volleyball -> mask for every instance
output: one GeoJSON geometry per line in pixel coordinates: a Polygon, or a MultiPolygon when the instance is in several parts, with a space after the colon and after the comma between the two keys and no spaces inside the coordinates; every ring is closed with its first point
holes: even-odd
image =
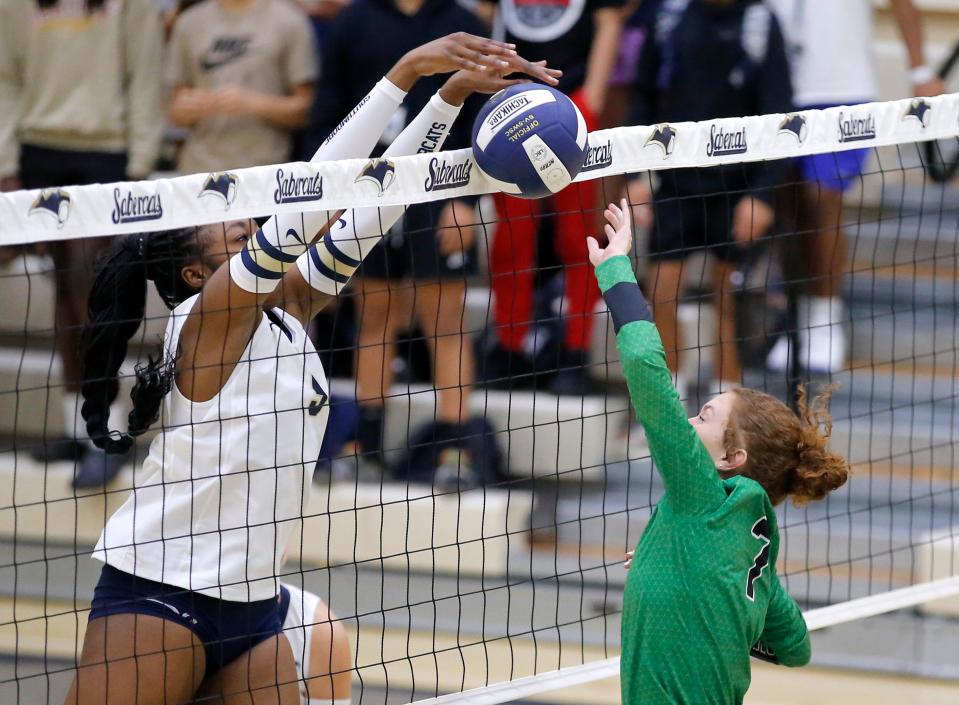
{"type": "Polygon", "coordinates": [[[501,91],[490,98],[476,118],[472,132],[472,147],[478,167],[494,180],[500,182],[501,190],[529,199],[541,198],[557,192],[569,185],[579,172],[586,158],[588,135],[585,120],[575,104],[564,94],[546,85],[520,84],[501,91]]]}

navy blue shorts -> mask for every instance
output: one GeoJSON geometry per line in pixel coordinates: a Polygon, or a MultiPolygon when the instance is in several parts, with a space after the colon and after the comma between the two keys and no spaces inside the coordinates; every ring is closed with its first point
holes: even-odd
{"type": "Polygon", "coordinates": [[[207,677],[261,642],[281,632],[282,624],[278,600],[274,598],[248,603],[221,600],[178,587],[140,578],[105,564],[94,592],[89,620],[117,614],[142,614],[154,616],[180,624],[192,631],[205,646],[207,677]]]}

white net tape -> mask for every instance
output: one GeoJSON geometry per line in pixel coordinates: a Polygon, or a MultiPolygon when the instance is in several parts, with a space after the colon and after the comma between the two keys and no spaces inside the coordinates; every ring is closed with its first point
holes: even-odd
{"type": "MultiPolygon", "coordinates": [[[[423,154],[373,162],[363,159],[262,166],[214,174],[198,174],[140,182],[126,182],[0,194],[0,244],[21,244],[89,236],[161,230],[273,214],[410,204],[493,192],[497,188],[476,166],[470,149],[464,149],[437,154],[423,154]]],[[[588,160],[577,181],[640,171],[748,162],[954,137],[959,135],[959,93],[940,96],[781,114],[601,130],[590,134],[588,160]]]]}
{"type": "MultiPolygon", "coordinates": [[[[492,705],[520,700],[537,695],[618,676],[620,667],[620,659],[616,657],[608,659],[539,674],[506,682],[428,699],[418,700],[411,705],[492,705]]],[[[813,631],[953,596],[959,594],[959,575],[808,611],[804,615],[809,630],[813,631]]]]}

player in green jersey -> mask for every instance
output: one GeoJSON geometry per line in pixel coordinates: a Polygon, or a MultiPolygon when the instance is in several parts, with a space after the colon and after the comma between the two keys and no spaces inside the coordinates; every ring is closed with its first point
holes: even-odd
{"type": "Polygon", "coordinates": [[[828,412],[828,392],[807,405],[801,397],[798,416],[776,398],[752,389],[736,389],[711,399],[695,418],[688,419],[672,382],[660,338],[627,256],[632,244],[631,214],[625,200],[606,209],[608,245],[602,249],[594,238],[588,238],[590,258],[617,332],[617,343],[635,411],[647,434],[651,454],[665,485],[665,494],[654,512],[632,560],[624,596],[621,675],[623,705],[683,704],[692,705],[741,703],[750,683],[750,654],[788,666],[804,666],[810,659],[809,636],[799,607],[782,586],[775,571],[780,540],[773,506],[791,496],[796,504],[820,499],[847,481],[847,460],[825,448],[832,427],[828,412]]]}

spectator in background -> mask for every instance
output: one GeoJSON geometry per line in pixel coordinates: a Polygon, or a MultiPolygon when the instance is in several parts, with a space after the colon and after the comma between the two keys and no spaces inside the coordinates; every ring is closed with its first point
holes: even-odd
{"type": "MultiPolygon", "coordinates": [[[[812,373],[833,373],[844,368],[847,344],[842,326],[843,309],[841,298],[842,275],[846,260],[846,243],[841,224],[842,194],[859,179],[871,150],[865,149],[801,157],[799,166],[805,185],[797,227],[805,239],[798,251],[802,253],[800,279],[806,283],[798,304],[799,364],[812,373]]],[[[815,109],[873,101],[879,97],[873,52],[872,7],[868,0],[768,0],[783,27],[791,60],[797,109],[815,109]]],[[[911,0],[890,0],[907,51],[914,96],[932,96],[943,92],[943,83],[924,60],[920,14],[911,0]]],[[[768,367],[782,372],[789,364],[789,335],[778,339],[767,359],[768,367]]]]}
{"type": "MultiPolygon", "coordinates": [[[[790,78],[784,42],[776,19],[760,0],[690,0],[686,2],[664,2],[651,19],[639,61],[630,123],[643,125],[788,112],[792,107],[790,78]]],[[[693,169],[662,170],[655,198],[651,198],[648,176],[631,179],[628,194],[639,224],[650,226],[650,279],[655,321],[662,335],[669,368],[676,374],[679,369],[680,336],[677,323],[677,308],[683,280],[683,260],[695,250],[706,247],[716,260],[713,281],[719,332],[713,371],[713,393],[741,385],[741,367],[735,341],[734,297],[731,280],[749,243],[767,232],[774,220],[773,189],[783,181],[784,168],[781,162],[759,162],[693,169]]],[[[686,396],[686,380],[676,379],[681,398],[686,396]]]]}
{"type": "MultiPolygon", "coordinates": [[[[151,0],[38,0],[0,0],[0,189],[32,189],[148,178],[159,153],[163,124],[161,66],[163,35],[158,13],[151,0]]],[[[95,486],[112,478],[120,468],[123,456],[106,456],[88,442],[78,407],[82,373],[80,335],[84,323],[95,255],[111,242],[104,237],[51,243],[50,248],[55,267],[55,344],[62,366],[65,439],[47,439],[40,461],[79,459],[74,480],[76,486],[95,486]]]]}
{"type": "MultiPolygon", "coordinates": [[[[467,277],[476,272],[472,226],[477,221],[472,201],[455,200],[412,205],[394,228],[363,262],[357,282],[358,335],[356,361],[356,393],[361,411],[356,443],[365,457],[382,465],[384,404],[392,385],[396,335],[418,323],[431,350],[434,386],[438,389],[436,419],[428,439],[436,445],[467,436],[468,404],[474,373],[474,349],[462,332],[467,277]]],[[[402,54],[425,42],[458,31],[484,36],[488,34],[477,17],[453,0],[354,0],[329,27],[323,53],[323,71],[310,130],[319,144],[402,54]]],[[[384,135],[376,153],[380,153],[404,128],[408,117],[415,116],[442,84],[443,77],[430,77],[420,80],[409,93],[384,135]]],[[[443,149],[454,149],[469,145],[469,132],[481,101],[467,101],[443,149]]]]}
{"type": "MultiPolygon", "coordinates": [[[[603,110],[621,31],[623,0],[585,0],[578,2],[547,4],[537,0],[499,0],[500,21],[505,31],[505,41],[516,43],[518,54],[546,60],[549,66],[564,71],[558,88],[571,97],[581,111],[590,130],[596,129],[603,110]]],[[[490,272],[494,300],[493,315],[497,344],[488,353],[481,374],[488,383],[514,385],[517,377],[527,376],[533,371],[532,355],[535,344],[530,335],[534,311],[535,257],[541,203],[495,193],[497,221],[490,253],[490,272]]],[[[590,269],[583,233],[596,230],[596,214],[599,203],[598,183],[590,181],[572,185],[553,197],[551,211],[555,213],[556,251],[563,265],[564,291],[562,310],[565,332],[557,371],[550,383],[551,390],[559,394],[585,394],[587,375],[586,366],[593,310],[600,296],[590,269]]]]}
{"type": "Polygon", "coordinates": [[[170,42],[166,76],[172,90],[169,118],[176,125],[190,129],[177,161],[181,173],[209,172],[289,161],[292,132],[306,124],[318,69],[312,31],[305,15],[294,5],[284,0],[205,0],[184,11],[176,20],[170,42]]]}
{"type": "MultiPolygon", "coordinates": [[[[327,34],[332,22],[343,9],[348,6],[350,0],[298,0],[299,5],[307,15],[313,30],[320,71],[322,69],[322,56],[327,34]]],[[[318,148],[320,143],[315,139],[316,135],[309,132],[309,121],[305,128],[297,133],[294,138],[293,159],[301,161],[310,161],[318,148]]],[[[311,115],[317,108],[315,95],[311,107],[311,115]]]]}

